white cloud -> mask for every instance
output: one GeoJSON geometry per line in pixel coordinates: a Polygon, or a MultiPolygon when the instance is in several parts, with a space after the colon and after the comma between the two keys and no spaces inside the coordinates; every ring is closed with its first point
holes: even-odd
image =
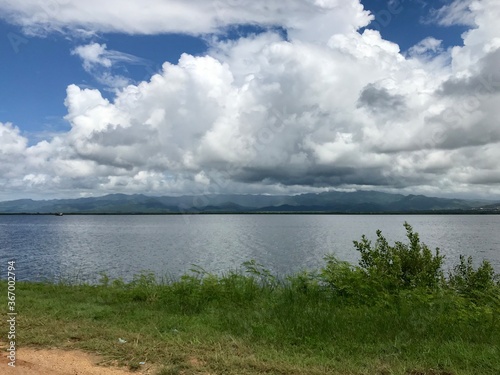
{"type": "Polygon", "coordinates": [[[408,51],[409,55],[413,57],[423,56],[430,55],[432,56],[442,52],[443,50],[442,45],[442,41],[432,37],[427,37],[415,45],[411,47],[408,51]]]}
{"type": "Polygon", "coordinates": [[[88,71],[92,69],[94,65],[98,65],[110,68],[112,65],[111,59],[106,56],[106,44],[91,43],[91,44],[80,46],[72,50],[71,55],[77,55],[83,60],[83,64],[84,68],[88,71]]]}
{"type": "Polygon", "coordinates": [[[117,51],[107,49],[106,44],[90,43],[76,47],[71,52],[72,55],[76,55],[81,58],[83,64],[83,68],[95,78],[100,83],[107,87],[116,89],[121,88],[133,82],[122,75],[114,73],[114,68],[123,64],[129,64],[142,65],[146,66],[150,65],[146,60],[132,55],[117,51]]]}
{"type": "Polygon", "coordinates": [[[10,123],[0,123],[0,190],[9,190],[13,187],[8,185],[19,176],[23,174],[25,157],[24,152],[26,151],[28,140],[20,134],[19,128],[14,126],[10,123]]]}
{"type": "MultiPolygon", "coordinates": [[[[1,183],[4,191],[15,191],[41,195],[45,190],[60,194],[120,192],[142,192],[165,194],[217,192],[277,193],[336,188],[346,189],[361,188],[428,194],[487,194],[500,196],[500,169],[498,165],[500,132],[496,119],[500,118],[500,78],[497,68],[500,62],[500,28],[497,21],[500,11],[494,0],[485,0],[472,8],[476,28],[464,35],[464,46],[443,51],[439,40],[427,38],[415,46],[406,57],[401,54],[397,45],[383,39],[377,31],[365,30],[361,35],[355,30],[366,21],[356,2],[318,1],[291,1],[285,13],[291,17],[286,26],[297,32],[288,42],[272,31],[231,41],[213,39],[207,56],[182,55],[177,64],[165,63],[161,72],[152,76],[150,80],[122,87],[113,100],[106,100],[99,91],[71,85],[67,88],[67,120],[71,125],[70,131],[30,147],[15,126],[0,123],[3,158],[1,183]],[[310,38],[304,25],[328,14],[339,20],[346,14],[346,23],[328,28],[320,38],[310,38]],[[299,10],[308,10],[310,15],[302,19],[299,10]]],[[[128,57],[99,44],[90,44],[74,49],[89,69],[110,67],[128,57]]],[[[262,12],[263,2],[252,3],[249,10],[237,10],[229,1],[224,3],[229,15],[222,18],[241,22],[253,18],[263,23],[285,17],[277,11],[281,3],[269,2],[269,15],[262,12]]],[[[110,17],[113,27],[134,25],[143,33],[142,13],[138,13],[136,24],[124,12],[121,23],[110,17]]],[[[197,2],[173,7],[179,14],[197,2]]],[[[67,1],[68,10],[84,6],[67,1]]],[[[198,27],[209,30],[211,20],[198,27]]],[[[195,12],[206,11],[205,5],[199,5],[195,12]]],[[[73,22],[81,28],[83,22],[73,22]]]]}
{"type": "Polygon", "coordinates": [[[82,59],[84,68],[89,71],[93,69],[96,66],[101,66],[106,68],[110,68],[115,64],[119,63],[136,64],[143,64],[148,63],[143,59],[132,55],[117,51],[107,49],[106,44],[91,43],[89,44],[79,46],[73,49],[71,53],[78,56],[82,59]]]}
{"type": "Polygon", "coordinates": [[[11,123],[0,123],[0,142],[1,146],[0,151],[0,155],[21,154],[25,150],[27,143],[27,139],[20,135],[20,130],[11,123]]]}
{"type": "Polygon", "coordinates": [[[472,9],[480,2],[476,0],[454,0],[449,4],[445,5],[440,8],[431,10],[428,22],[434,22],[440,25],[445,26],[460,25],[475,27],[475,16],[472,9]]]}
{"type": "Polygon", "coordinates": [[[120,32],[133,34],[182,33],[196,35],[213,33],[235,24],[279,25],[288,29],[294,38],[306,40],[327,40],[332,34],[350,31],[366,25],[370,22],[371,17],[357,1],[319,0],[194,0],[187,1],[173,0],[149,0],[146,5],[142,0],[103,0],[25,0],[16,2],[8,0],[0,0],[0,14],[5,18],[22,26],[27,33],[44,35],[49,32],[65,30],[83,32],[120,32]]]}

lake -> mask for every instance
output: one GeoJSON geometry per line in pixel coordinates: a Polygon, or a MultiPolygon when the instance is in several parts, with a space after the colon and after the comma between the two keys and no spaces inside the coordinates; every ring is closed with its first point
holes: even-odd
{"type": "Polygon", "coordinates": [[[404,220],[408,221],[420,235],[423,242],[433,249],[438,246],[444,254],[447,268],[457,263],[459,254],[472,255],[477,263],[484,258],[490,260],[497,272],[500,272],[500,215],[167,215],[107,216],[91,215],[43,216],[11,216],[0,216],[0,250],[1,278],[6,279],[7,261],[15,258],[17,267],[17,278],[21,280],[40,280],[64,277],[73,280],[95,282],[102,271],[112,278],[120,277],[129,281],[134,274],[148,270],[160,276],[178,276],[188,271],[195,263],[210,272],[218,273],[239,268],[243,262],[253,259],[272,271],[281,275],[322,266],[324,254],[333,253],[340,259],[355,263],[359,259],[351,241],[360,239],[363,233],[373,240],[378,228],[391,241],[405,239],[404,220]]]}

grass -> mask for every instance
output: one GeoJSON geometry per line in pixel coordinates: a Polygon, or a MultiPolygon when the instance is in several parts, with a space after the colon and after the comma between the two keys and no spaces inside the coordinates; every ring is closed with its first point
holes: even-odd
{"type": "MultiPolygon", "coordinates": [[[[138,274],[130,284],[103,276],[100,285],[18,282],[16,286],[18,321],[18,345],[79,348],[102,354],[108,360],[127,365],[132,369],[140,368],[139,361],[158,365],[157,374],[327,374],[484,375],[500,373],[500,285],[488,262],[475,269],[469,259],[461,258],[460,263],[450,275],[444,277],[439,253],[431,254],[408,225],[408,244],[389,245],[380,233],[376,243],[357,242],[356,247],[362,254],[360,265],[356,267],[327,256],[323,268],[314,272],[304,272],[280,280],[254,262],[246,262],[242,271],[217,276],[205,272],[199,268],[176,280],[157,280],[151,273],[138,274]]],[[[6,317],[6,301],[0,307],[6,317]]],[[[6,291],[6,281],[0,285],[6,291]]]]}

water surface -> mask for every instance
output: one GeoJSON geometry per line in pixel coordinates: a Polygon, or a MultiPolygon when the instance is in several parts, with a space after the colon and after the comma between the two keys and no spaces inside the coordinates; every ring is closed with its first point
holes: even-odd
{"type": "Polygon", "coordinates": [[[218,215],[128,216],[68,215],[64,217],[27,215],[23,216],[0,216],[0,265],[5,279],[7,261],[14,258],[17,263],[17,278],[25,280],[38,280],[63,276],[88,281],[98,280],[102,271],[113,278],[121,277],[127,280],[141,271],[149,270],[160,276],[177,276],[186,272],[195,264],[209,271],[218,273],[238,268],[244,261],[254,259],[276,273],[285,274],[321,266],[325,254],[332,253],[342,260],[357,262],[358,256],[351,241],[360,239],[362,233],[374,240],[376,230],[380,228],[389,240],[405,240],[403,224],[406,219],[420,235],[421,239],[432,248],[439,247],[446,256],[446,268],[456,264],[459,254],[473,255],[476,261],[488,258],[500,273],[500,215],[218,215]]]}

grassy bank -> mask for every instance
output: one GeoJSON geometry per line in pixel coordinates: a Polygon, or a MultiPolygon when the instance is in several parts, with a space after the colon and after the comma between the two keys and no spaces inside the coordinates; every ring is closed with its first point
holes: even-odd
{"type": "MultiPolygon", "coordinates": [[[[158,374],[442,374],[500,374],[500,284],[488,262],[474,268],[471,260],[462,258],[451,274],[444,274],[440,253],[430,251],[407,224],[408,242],[389,245],[380,232],[376,243],[371,243],[364,238],[354,244],[362,257],[357,267],[326,256],[322,269],[279,279],[254,262],[245,263],[241,271],[216,276],[197,269],[176,280],[158,280],[151,274],[138,274],[130,284],[104,277],[99,285],[70,285],[63,283],[17,283],[18,345],[67,346],[94,351],[134,368],[140,367],[139,362],[158,364],[158,374]]],[[[6,317],[6,300],[0,308],[6,317]]],[[[2,290],[6,290],[6,282],[1,282],[2,290]]]]}

